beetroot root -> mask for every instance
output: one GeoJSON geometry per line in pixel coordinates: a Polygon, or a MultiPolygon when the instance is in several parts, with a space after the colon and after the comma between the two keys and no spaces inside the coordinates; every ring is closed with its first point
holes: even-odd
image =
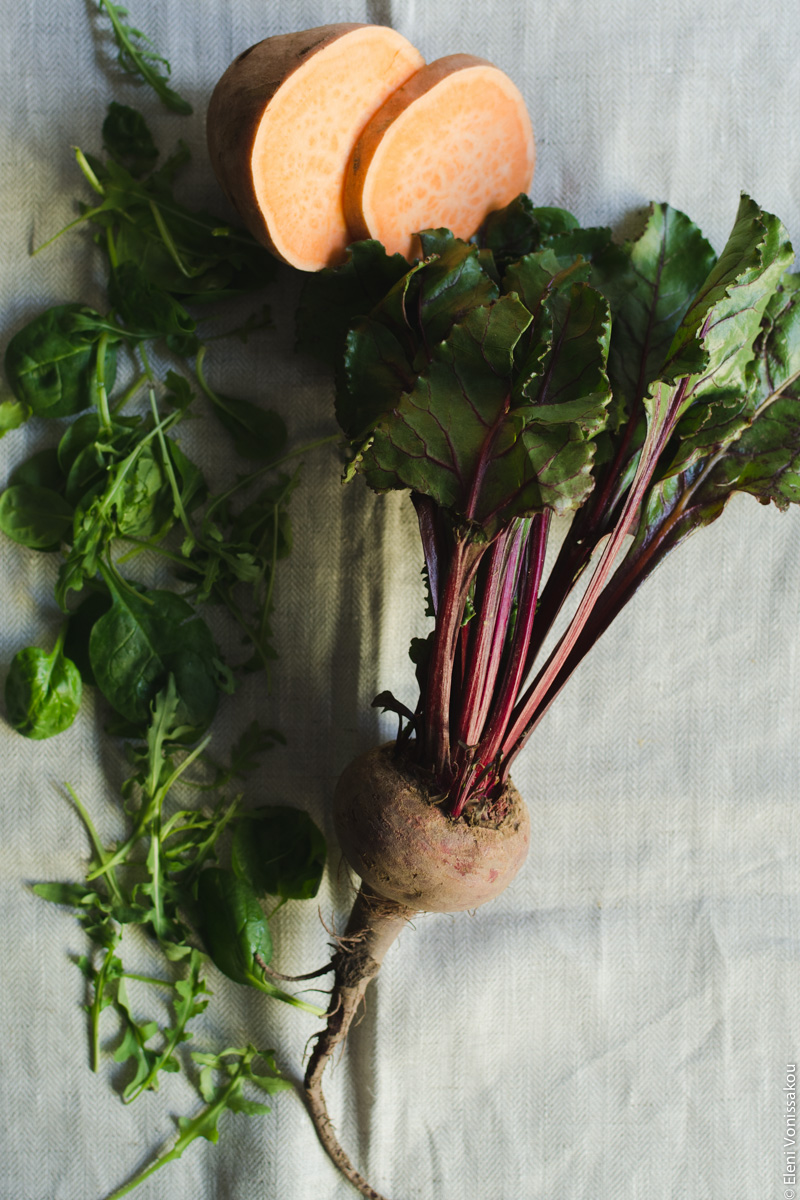
{"type": "Polygon", "coordinates": [[[335,1136],[322,1089],[322,1079],[328,1060],[344,1041],[370,981],[377,975],[385,954],[410,919],[418,912],[452,912],[473,909],[500,894],[514,877],[527,856],[530,836],[528,812],[516,788],[508,781],[500,796],[483,812],[452,819],[437,804],[429,776],[395,754],[393,744],[374,749],[355,759],[343,772],[334,795],[334,820],[344,857],[363,880],[344,934],[339,940],[331,963],[335,978],[325,1028],[319,1035],[309,1060],[304,1083],[309,1111],[322,1145],[341,1171],[368,1200],[382,1200],[381,1196],[354,1167],[335,1136]]]}

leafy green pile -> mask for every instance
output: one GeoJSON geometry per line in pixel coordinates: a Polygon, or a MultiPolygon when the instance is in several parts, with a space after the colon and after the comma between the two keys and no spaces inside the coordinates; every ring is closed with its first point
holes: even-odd
{"type": "Polygon", "coordinates": [[[375,702],[398,712],[407,751],[433,773],[455,815],[496,804],[511,765],[573,669],[655,566],[692,531],[717,519],[735,490],[783,508],[800,500],[800,309],[797,277],[787,273],[794,256],[782,224],[744,195],[729,240],[719,258],[690,219],[665,204],[652,205],[639,235],[619,246],[606,228],[581,229],[571,213],[534,206],[523,196],[492,216],[470,244],[441,229],[420,234],[423,257],[411,266],[373,241],[354,245],[348,263],[307,282],[299,323],[301,347],[335,365],[337,417],[353,448],[348,475],[361,474],[374,490],[409,489],[418,514],[434,628],[427,641],[411,642],[421,692],[414,711],[385,692],[375,702]],[[604,538],[604,548],[574,616],[544,664],[537,659],[554,621],[604,538]],[[573,515],[552,572],[542,581],[551,513],[573,515]],[[613,575],[612,566],[629,533],[634,537],[613,575]],[[309,336],[324,326],[325,341],[309,336]]]}
{"type": "MultiPolygon", "coordinates": [[[[37,883],[39,897],[74,909],[92,946],[78,963],[86,978],[92,1066],[100,1067],[101,1041],[118,1031],[113,1060],[126,1068],[122,1099],[130,1104],[179,1069],[191,1028],[212,999],[204,970],[209,959],[229,978],[315,1015],[322,1010],[278,987],[269,920],[282,903],[316,896],[326,859],[325,839],[305,812],[281,805],[246,808],[241,787],[283,735],[253,720],[221,762],[209,753],[210,727],[221,699],[245,673],[268,670],[276,656],[271,618],[277,565],[293,548],[288,503],[299,478],[293,462],[310,448],[287,449],[287,430],[279,414],[251,401],[214,391],[205,372],[208,347],[219,336],[247,337],[270,324],[266,305],[227,329],[225,305],[260,292],[274,273],[274,260],[246,234],[176,200],[174,179],[190,157],[183,145],[164,163],[140,112],[113,101],[102,128],[105,158],[76,151],[80,170],[97,197],[67,228],[87,226],[106,261],[107,301],[101,312],[80,302],[55,305],[32,320],[8,342],[3,368],[13,397],[0,405],[0,435],[36,420],[49,435],[46,446],[15,466],[0,499],[0,529],[23,550],[58,563],[54,597],[64,617],[53,650],[29,646],[14,655],[4,688],[8,720],[26,738],[47,739],[71,726],[87,688],[95,689],[109,710],[108,733],[121,740],[130,770],[120,795],[128,833],[109,848],[73,786],[65,785],[92,842],[92,857],[81,883],[37,883]],[[178,439],[188,420],[212,421],[216,441],[248,462],[246,470],[216,495],[178,439]],[[235,661],[225,661],[205,614],[212,607],[229,618],[241,646],[235,661]],[[146,944],[160,969],[146,976],[125,966],[146,944]],[[165,1009],[172,1015],[159,1022],[141,1012],[165,1009]],[[156,569],[167,582],[151,586],[156,569]]],[[[244,1095],[245,1083],[270,1094],[286,1087],[271,1055],[250,1047],[194,1054],[204,1109],[181,1124],[177,1142],[115,1194],[121,1197],[201,1136],[215,1142],[223,1110],[258,1114],[269,1109],[244,1095]]],[[[121,65],[142,75],[174,112],[192,111],[165,83],[169,67],[138,30],[124,24],[125,9],[101,0],[119,42],[121,65]]]]}

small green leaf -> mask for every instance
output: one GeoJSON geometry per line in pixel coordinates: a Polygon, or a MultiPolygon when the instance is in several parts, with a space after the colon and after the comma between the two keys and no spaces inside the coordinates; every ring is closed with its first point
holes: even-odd
{"type": "Polygon", "coordinates": [[[324,836],[306,812],[285,806],[263,806],[238,824],[232,845],[232,866],[239,878],[244,880],[260,895],[280,896],[283,900],[312,898],[317,894],[325,865],[327,851],[324,836]]]}
{"type": "Polygon", "coordinates": [[[29,418],[30,412],[26,405],[16,400],[5,400],[0,403],[0,439],[6,434],[22,426],[29,418]]]}
{"type": "Polygon", "coordinates": [[[272,941],[266,919],[253,889],[231,871],[209,867],[200,874],[198,892],[204,940],[208,953],[219,970],[238,983],[248,985],[259,981],[257,955],[268,965],[272,956],[272,941]]]}
{"type": "Polygon", "coordinates": [[[124,18],[128,16],[128,10],[110,0],[99,0],[101,6],[109,16],[115,40],[119,48],[118,61],[121,67],[130,74],[140,76],[156,93],[168,109],[181,115],[191,115],[192,106],[168,85],[167,79],[171,71],[170,63],[154,50],[151,40],[142,31],[124,23],[124,18]],[[159,68],[164,67],[163,74],[159,68]]]}
{"type": "MultiPolygon", "coordinates": [[[[51,307],[28,324],[11,339],[6,350],[4,367],[7,380],[16,398],[36,416],[63,417],[79,412],[97,402],[97,345],[104,326],[103,318],[92,310],[78,303],[51,307]]],[[[105,384],[109,391],[113,386],[116,368],[115,346],[112,340],[105,348],[105,384]]]]}
{"type": "Polygon", "coordinates": [[[0,494],[0,530],[20,545],[40,551],[53,551],[58,549],[62,541],[71,530],[73,522],[73,508],[64,497],[48,488],[25,484],[18,484],[7,489],[0,494]]]}
{"type": "Polygon", "coordinates": [[[65,656],[62,649],[63,631],[51,653],[36,647],[28,647],[18,652],[12,660],[5,686],[5,699],[8,718],[13,728],[26,737],[37,740],[45,739],[62,732],[72,725],[80,706],[82,689],[80,673],[74,663],[65,656]]]}

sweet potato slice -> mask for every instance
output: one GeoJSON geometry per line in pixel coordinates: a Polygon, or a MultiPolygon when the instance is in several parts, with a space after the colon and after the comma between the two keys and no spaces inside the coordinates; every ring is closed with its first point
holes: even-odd
{"type": "Polygon", "coordinates": [[[217,84],[209,104],[207,126],[210,157],[220,183],[251,233],[283,260],[302,270],[316,270],[343,260],[349,239],[342,203],[344,174],[359,133],[389,95],[425,64],[420,54],[404,37],[388,27],[357,24],[337,24],[265,39],[236,58],[217,84]]]}
{"type": "Polygon", "coordinates": [[[353,240],[370,237],[379,239],[390,253],[398,252],[410,258],[419,248],[413,234],[421,229],[445,227],[464,240],[472,236],[489,212],[505,205],[530,186],[535,163],[535,149],[530,120],[522,96],[511,80],[494,65],[472,55],[454,54],[437,60],[419,71],[391,95],[367,125],[356,144],[345,182],[345,213],[353,240]]]}

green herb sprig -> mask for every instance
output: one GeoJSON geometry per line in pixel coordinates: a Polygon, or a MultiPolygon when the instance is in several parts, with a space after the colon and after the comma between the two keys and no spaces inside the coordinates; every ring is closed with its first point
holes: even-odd
{"type": "MultiPolygon", "coordinates": [[[[70,727],[86,689],[94,689],[110,708],[109,733],[122,739],[130,771],[119,796],[128,829],[116,844],[107,844],[74,786],[64,786],[90,837],[91,857],[82,882],[39,882],[33,892],[76,913],[92,948],[77,961],[85,977],[92,1067],[100,1069],[102,1046],[116,1025],[115,1061],[126,1069],[122,1100],[131,1104],[180,1068],[193,1028],[211,1000],[208,962],[237,982],[315,1015],[323,1010],[275,985],[270,917],[285,901],[315,896],[326,864],[325,839],[307,815],[278,804],[247,809],[242,788],[267,752],[283,742],[282,734],[253,720],[224,758],[209,755],[210,727],[221,698],[232,691],[243,672],[269,669],[278,655],[272,626],[277,566],[293,548],[289,504],[307,447],[290,449],[284,420],[260,403],[216,391],[209,379],[206,347],[220,336],[247,337],[270,324],[265,303],[232,329],[219,320],[224,302],[257,293],[274,274],[273,260],[245,234],[176,201],[172,182],[189,157],[183,145],[163,166],[143,114],[113,102],[103,125],[104,159],[77,150],[77,164],[97,199],[55,237],[88,226],[107,266],[107,302],[101,311],[78,302],[56,305],[33,319],[7,345],[3,368],[14,399],[1,406],[0,432],[9,433],[28,420],[44,423],[52,443],[15,466],[0,499],[0,529],[25,553],[38,553],[58,562],[54,596],[65,617],[53,650],[27,646],[16,654],[6,681],[7,717],[22,735],[42,740],[70,727]],[[250,468],[215,496],[178,440],[185,421],[208,420],[250,468]],[[223,607],[241,636],[238,660],[226,663],[204,615],[209,606],[223,607]],[[128,970],[130,951],[145,936],[159,965],[150,976],[128,970]],[[170,1004],[169,1020],[140,1017],[153,993],[170,1004]],[[264,870],[243,848],[244,834],[271,848],[264,870]],[[159,588],[143,582],[157,562],[172,579],[159,588]],[[133,377],[118,385],[123,359],[133,364],[133,377]]],[[[219,1116],[227,1109],[255,1114],[269,1109],[244,1097],[244,1084],[271,1092],[286,1088],[270,1055],[247,1049],[196,1054],[205,1109],[181,1123],[177,1143],[114,1195],[122,1195],[181,1154],[198,1136],[217,1141],[219,1116]]],[[[144,35],[120,23],[125,10],[103,3],[124,48],[123,66],[137,69],[175,111],[185,112],[154,66],[165,60],[142,49],[144,35]]]]}

